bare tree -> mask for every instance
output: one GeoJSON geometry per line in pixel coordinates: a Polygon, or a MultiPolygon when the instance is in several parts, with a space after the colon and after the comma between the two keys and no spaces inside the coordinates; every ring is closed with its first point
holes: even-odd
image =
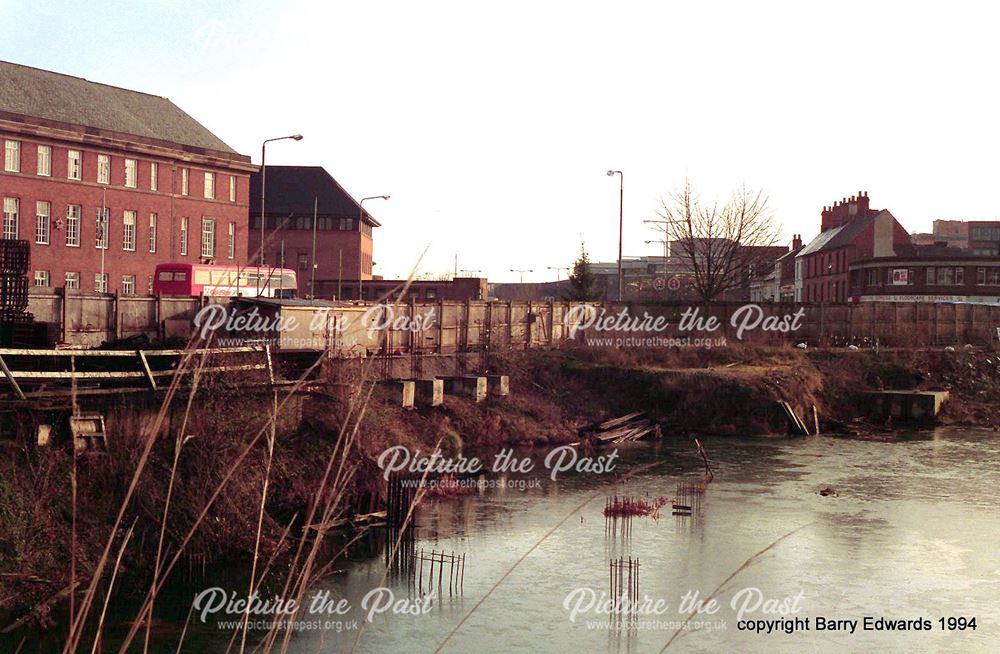
{"type": "Polygon", "coordinates": [[[768,202],[762,191],[754,191],[743,187],[733,193],[725,204],[700,202],[690,182],[686,180],[684,186],[662,201],[661,221],[652,221],[670,243],[671,257],[678,257],[688,270],[693,290],[705,301],[713,300],[728,291],[745,287],[753,276],[766,276],[777,255],[774,247],[778,242],[780,229],[768,206],[768,202]]]}

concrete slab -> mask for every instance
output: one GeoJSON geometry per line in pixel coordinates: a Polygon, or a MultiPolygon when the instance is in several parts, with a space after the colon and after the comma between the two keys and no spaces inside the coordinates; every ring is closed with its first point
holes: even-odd
{"type": "Polygon", "coordinates": [[[935,419],[939,413],[943,402],[948,399],[949,395],[948,391],[875,391],[865,393],[868,403],[868,412],[870,417],[886,421],[890,417],[894,420],[918,420],[923,421],[935,419]]]}

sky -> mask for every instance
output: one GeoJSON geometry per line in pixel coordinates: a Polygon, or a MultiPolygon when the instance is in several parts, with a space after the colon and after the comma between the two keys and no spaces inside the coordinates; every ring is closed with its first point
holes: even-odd
{"type": "Polygon", "coordinates": [[[999,10],[985,3],[631,2],[381,2],[213,2],[181,3],[164,0],[93,3],[0,1],[0,20],[6,26],[0,58],[168,97],[236,150],[259,162],[262,139],[301,132],[305,139],[268,145],[268,164],[323,165],[353,196],[390,195],[364,205],[383,225],[375,231],[375,273],[391,279],[417,272],[437,276],[457,268],[500,282],[524,278],[525,282],[555,280],[576,257],[582,241],[594,262],[617,259],[619,182],[605,174],[611,168],[624,172],[624,255],[660,255],[662,246],[644,220],[655,218],[662,199],[689,178],[704,199],[724,198],[741,185],[763,190],[786,241],[799,232],[807,241],[818,233],[821,208],[864,189],[875,208],[888,208],[909,231],[929,231],[933,219],[996,219],[1000,105],[996,71],[1000,45],[994,34],[999,10]]]}

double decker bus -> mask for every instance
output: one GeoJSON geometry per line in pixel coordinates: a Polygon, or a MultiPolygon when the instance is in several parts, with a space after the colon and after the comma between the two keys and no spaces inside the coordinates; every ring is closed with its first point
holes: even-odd
{"type": "Polygon", "coordinates": [[[197,296],[222,296],[271,297],[288,298],[294,296],[297,288],[297,280],[295,271],[290,269],[266,267],[212,265],[179,263],[157,264],[154,275],[153,292],[166,295],[197,296]]]}

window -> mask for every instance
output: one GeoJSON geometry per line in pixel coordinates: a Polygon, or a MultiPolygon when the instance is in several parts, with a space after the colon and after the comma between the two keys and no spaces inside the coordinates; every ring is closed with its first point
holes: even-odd
{"type": "Polygon", "coordinates": [[[97,171],[97,183],[108,184],[110,183],[110,172],[111,168],[110,155],[98,154],[97,171]]]}
{"type": "Polygon", "coordinates": [[[986,268],[980,267],[977,270],[977,285],[986,285],[986,268]]]}
{"type": "Polygon", "coordinates": [[[342,218],[340,222],[340,231],[353,231],[353,219],[349,218],[342,218]]]}
{"type": "Polygon", "coordinates": [[[137,161],[134,159],[125,159],[125,186],[131,188],[136,188],[137,184],[137,161]]]}
{"type": "Polygon", "coordinates": [[[428,288],[425,292],[425,299],[430,300],[437,298],[437,293],[436,289],[428,288]]]}
{"type": "Polygon", "coordinates": [[[121,291],[123,295],[135,295],[135,287],[136,275],[123,275],[122,280],[121,291]]]}
{"type": "Polygon", "coordinates": [[[108,249],[109,241],[110,210],[106,207],[102,208],[100,207],[96,209],[95,234],[95,246],[99,249],[108,249]]]}
{"type": "Polygon", "coordinates": [[[878,285],[878,277],[876,269],[869,269],[867,272],[867,286],[874,287],[878,285]]]}
{"type": "Polygon", "coordinates": [[[80,247],[80,229],[81,209],[81,205],[68,205],[66,217],[66,246],[75,247],[80,247]]]}
{"type": "Polygon", "coordinates": [[[38,244],[48,245],[50,238],[50,224],[51,206],[49,202],[41,201],[36,201],[36,228],[35,243],[38,244]]]}
{"type": "Polygon", "coordinates": [[[215,174],[210,172],[204,172],[204,197],[207,199],[215,199],[215,174]]]}
{"type": "Polygon", "coordinates": [[[64,279],[64,287],[67,289],[79,289],[79,283],[80,281],[79,272],[66,272],[64,279]]]}
{"type": "Polygon", "coordinates": [[[189,168],[182,168],[181,172],[182,176],[181,194],[185,196],[189,194],[189,168]]]}
{"type": "Polygon", "coordinates": [[[95,273],[94,278],[94,288],[95,292],[102,293],[106,293],[107,291],[108,273],[95,273]]]}
{"type": "Polygon", "coordinates": [[[4,169],[8,172],[20,172],[20,142],[13,140],[6,140],[5,145],[5,158],[4,169]]]}
{"type": "Polygon", "coordinates": [[[228,238],[227,255],[229,259],[235,259],[235,223],[229,223],[228,228],[228,238]]]}
{"type": "Polygon", "coordinates": [[[210,218],[202,218],[202,235],[201,256],[205,258],[214,258],[215,254],[215,220],[210,218]]]}
{"type": "Polygon", "coordinates": [[[232,174],[229,178],[229,198],[230,202],[236,202],[236,176],[232,174]]]}
{"type": "Polygon", "coordinates": [[[299,253],[298,256],[298,270],[308,270],[308,254],[299,253]]]}
{"type": "Polygon", "coordinates": [[[67,178],[71,180],[81,180],[82,158],[82,152],[75,150],[68,150],[68,161],[67,178]]]}
{"type": "Polygon", "coordinates": [[[151,275],[147,276],[148,281],[147,286],[147,294],[149,295],[153,295],[153,277],[154,276],[151,275]]]}
{"type": "Polygon", "coordinates": [[[150,167],[150,190],[154,191],[158,190],[158,164],[155,162],[151,162],[150,167]]]}
{"type": "Polygon", "coordinates": [[[151,212],[149,220],[149,252],[154,253],[156,252],[157,226],[157,214],[151,212]]]}
{"type": "Polygon", "coordinates": [[[950,285],[954,284],[954,273],[955,269],[950,267],[939,267],[937,270],[937,283],[940,285],[950,285]]]}
{"type": "Polygon", "coordinates": [[[16,198],[4,198],[3,239],[18,239],[19,206],[19,200],[16,198]]]}
{"type": "Polygon", "coordinates": [[[181,220],[180,233],[180,256],[187,256],[188,234],[188,218],[182,216],[181,220]]]}
{"type": "Polygon", "coordinates": [[[936,285],[936,269],[933,267],[926,267],[926,285],[936,285]]]}
{"type": "Polygon", "coordinates": [[[45,145],[37,145],[37,175],[42,176],[51,176],[51,146],[45,145]]]}
{"type": "Polygon", "coordinates": [[[50,284],[49,272],[45,270],[36,270],[34,274],[34,287],[48,287],[50,284]]]}
{"type": "Polygon", "coordinates": [[[956,267],[954,270],[954,284],[959,285],[964,285],[964,274],[965,270],[964,267],[956,267]]]}
{"type": "Polygon", "coordinates": [[[136,241],[136,222],[137,212],[133,211],[125,211],[123,219],[123,250],[128,251],[135,251],[136,241]]]}

